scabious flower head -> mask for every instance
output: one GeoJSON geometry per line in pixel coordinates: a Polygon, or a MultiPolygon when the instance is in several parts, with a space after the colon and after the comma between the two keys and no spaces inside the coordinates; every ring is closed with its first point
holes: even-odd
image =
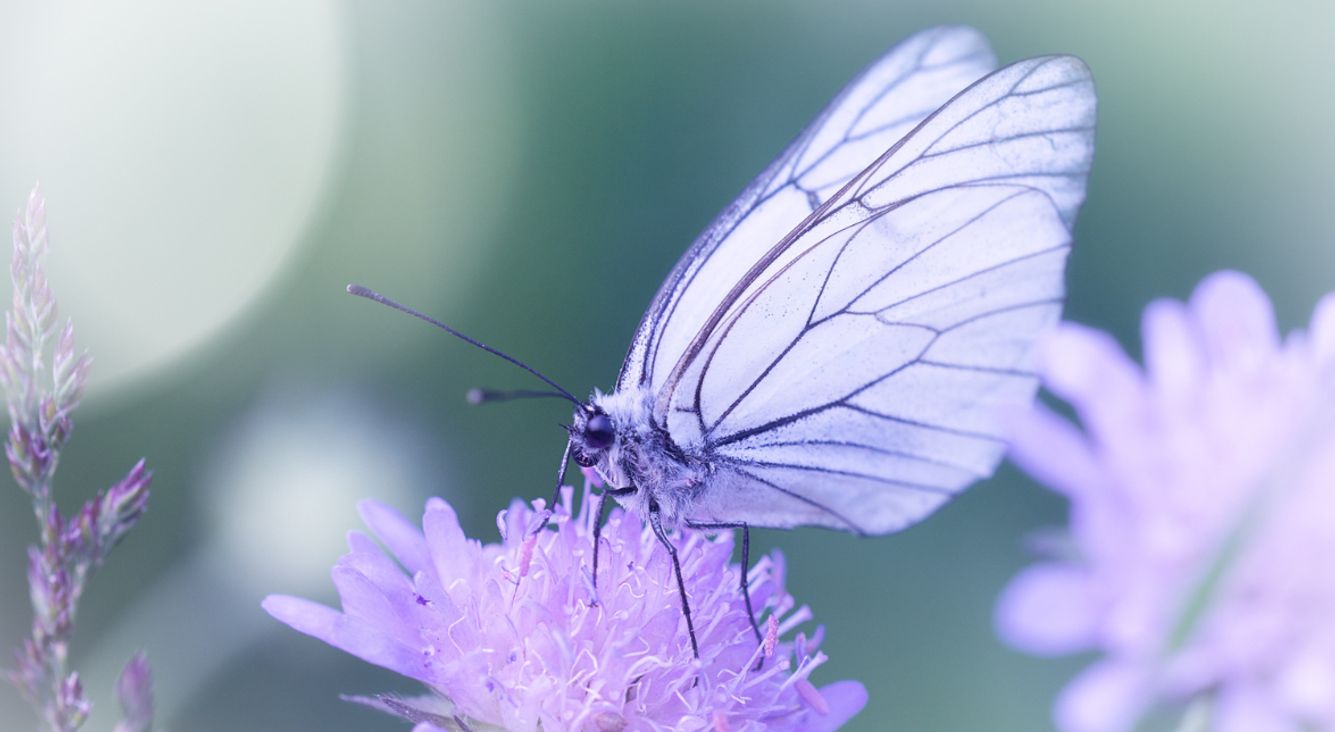
{"type": "Polygon", "coordinates": [[[484,544],[465,538],[453,509],[441,499],[429,500],[420,531],[383,504],[368,502],[361,506],[363,518],[394,558],[388,558],[370,538],[355,532],[349,535],[350,552],[332,570],[343,612],[297,598],[272,595],[263,606],[277,619],[358,657],[425,683],[435,694],[425,699],[380,698],[375,705],[423,725],[421,729],[615,730],[832,730],[856,714],[866,702],[866,691],[856,682],[837,682],[818,690],[807,677],[827,659],[818,649],[822,632],[785,641],[812,613],[784,592],[784,563],[778,552],[761,558],[749,572],[750,587],[757,612],[767,612],[768,643],[757,644],[739,590],[731,534],[713,537],[683,529],[676,536],[702,658],[693,659],[670,559],[646,525],[617,508],[604,525],[596,597],[591,575],[594,518],[587,489],[578,514],[572,515],[572,491],[567,488],[548,528],[534,532],[544,516],[542,503],[514,503],[497,517],[501,543],[484,544]]]}
{"type": "Polygon", "coordinates": [[[1139,368],[1103,333],[1073,325],[1064,325],[1046,347],[1042,374],[1047,388],[1071,404],[1079,418],[1079,428],[1041,407],[1019,420],[1012,454],[1020,466],[1070,499],[1069,542],[1048,561],[1025,570],[1006,590],[998,608],[999,631],[1018,648],[1041,654],[1096,650],[1104,655],[1065,690],[1055,712],[1059,728],[1071,732],[1130,730],[1144,716],[1192,705],[1210,729],[1234,732],[1335,729],[1335,295],[1321,301],[1308,331],[1279,337],[1269,301],[1251,278],[1224,271],[1204,280],[1187,303],[1156,301],[1145,311],[1143,327],[1145,369],[1139,368]]]}

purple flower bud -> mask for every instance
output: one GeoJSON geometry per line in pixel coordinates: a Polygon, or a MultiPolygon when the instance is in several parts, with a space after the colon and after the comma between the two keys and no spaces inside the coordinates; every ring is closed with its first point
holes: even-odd
{"type": "Polygon", "coordinates": [[[52,583],[52,578],[45,565],[41,550],[30,546],[28,550],[28,566],[27,571],[30,597],[35,616],[33,621],[38,624],[44,619],[54,617],[58,603],[52,583]]]}
{"type": "Polygon", "coordinates": [[[90,548],[96,545],[96,528],[101,506],[101,502],[95,499],[85,503],[80,510],[65,526],[61,538],[63,549],[66,556],[75,557],[82,557],[90,554],[90,548]]]}
{"type": "Polygon", "coordinates": [[[30,435],[24,424],[14,419],[9,434],[9,438],[6,444],[6,455],[15,479],[24,490],[30,494],[36,496],[36,481],[37,471],[30,448],[31,442],[30,435]]]}
{"type": "Polygon", "coordinates": [[[119,483],[114,485],[96,499],[100,503],[97,513],[96,541],[102,558],[115,546],[134,525],[146,510],[152,475],[142,458],[119,483]]]}
{"type": "Polygon", "coordinates": [[[67,319],[58,340],[53,361],[54,370],[57,375],[63,373],[72,362],[74,350],[73,332],[74,332],[72,319],[67,319]]]}
{"type": "Polygon", "coordinates": [[[26,639],[19,650],[14,653],[16,665],[15,669],[6,673],[10,680],[23,694],[30,703],[37,705],[43,690],[47,688],[44,661],[44,655],[36,642],[31,639],[26,639]]]}
{"type": "Polygon", "coordinates": [[[76,730],[84,724],[91,709],[92,704],[85,696],[81,681],[77,672],[71,672],[61,683],[57,699],[56,717],[59,722],[61,730],[76,730]]]}
{"type": "MultiPolygon", "coordinates": [[[[64,531],[64,522],[58,508],[53,503],[49,508],[46,514],[46,519],[42,527],[42,541],[45,546],[56,546],[64,531]]],[[[59,564],[59,562],[53,562],[53,564],[59,564]]]]}
{"type": "Polygon", "coordinates": [[[151,669],[145,654],[141,651],[135,654],[126,664],[117,683],[117,692],[123,715],[122,721],[116,725],[115,732],[149,732],[152,726],[154,707],[151,669]]]}

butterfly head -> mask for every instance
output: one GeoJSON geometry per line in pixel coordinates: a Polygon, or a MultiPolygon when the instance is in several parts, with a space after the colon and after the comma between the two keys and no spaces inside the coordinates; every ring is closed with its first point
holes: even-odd
{"type": "Polygon", "coordinates": [[[572,442],[572,455],[576,463],[584,467],[593,467],[599,464],[610,449],[616,444],[617,434],[615,425],[611,417],[600,406],[585,406],[575,410],[572,424],[569,430],[572,442]]]}

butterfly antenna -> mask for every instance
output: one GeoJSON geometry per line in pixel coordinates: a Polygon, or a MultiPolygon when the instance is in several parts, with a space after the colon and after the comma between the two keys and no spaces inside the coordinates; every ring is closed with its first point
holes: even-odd
{"type": "Polygon", "coordinates": [[[510,390],[494,390],[482,388],[472,388],[466,394],[466,399],[470,404],[477,405],[491,403],[544,398],[566,398],[565,394],[560,392],[522,389],[510,390]]]}
{"type": "Polygon", "coordinates": [[[412,316],[430,324],[468,343],[527,371],[554,389],[557,395],[580,407],[584,406],[583,402],[540,372],[519,360],[501,351],[468,336],[445,324],[421,312],[390,299],[371,289],[355,284],[349,284],[346,289],[350,294],[371,300],[412,316]]]}

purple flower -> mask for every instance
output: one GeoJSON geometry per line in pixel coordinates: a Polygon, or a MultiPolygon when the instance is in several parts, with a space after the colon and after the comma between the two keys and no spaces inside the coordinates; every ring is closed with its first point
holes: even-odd
{"type": "Polygon", "coordinates": [[[154,711],[154,704],[152,686],[152,673],[145,654],[141,651],[135,654],[125,665],[117,683],[117,693],[123,713],[122,720],[116,726],[113,732],[147,732],[151,730],[154,711]]]}
{"type": "Polygon", "coordinates": [[[1018,423],[1012,456],[1025,470],[1071,500],[1069,538],[1051,559],[1026,570],[1005,590],[998,608],[998,630],[1011,644],[1038,655],[1097,650],[1103,656],[1064,691],[1055,711],[1058,728],[1071,732],[1128,730],[1149,713],[1178,713],[1185,704],[1211,729],[1232,732],[1335,729],[1335,378],[1335,295],[1319,304],[1309,330],[1280,339],[1268,299],[1251,278],[1224,271],[1204,280],[1187,303],[1160,300],[1146,309],[1143,325],[1145,369],[1133,364],[1108,335],[1075,325],[1063,325],[1044,351],[1042,374],[1047,388],[1071,404],[1079,418],[1079,428],[1040,407],[1018,423]]]}
{"type": "Polygon", "coordinates": [[[785,593],[782,555],[766,555],[749,570],[752,598],[770,638],[757,645],[738,587],[732,537],[682,530],[676,534],[702,658],[693,659],[669,558],[648,528],[618,508],[611,511],[603,532],[596,599],[591,579],[593,518],[587,488],[579,515],[571,515],[572,491],[567,488],[548,529],[534,533],[542,518],[542,501],[531,507],[517,501],[497,517],[502,542],[488,545],[465,538],[453,509],[440,498],[428,501],[421,531],[383,504],[363,502],[362,517],[393,556],[388,558],[372,540],[356,531],[349,535],[350,552],[334,567],[333,578],[342,600],[342,613],[299,598],[271,595],[263,605],[276,619],[363,659],[423,682],[436,694],[422,700],[382,697],[373,704],[419,724],[419,729],[450,728],[525,730],[833,730],[855,715],[867,701],[862,684],[845,680],[817,689],[807,677],[827,659],[818,649],[823,631],[782,641],[812,614],[785,593]]]}

